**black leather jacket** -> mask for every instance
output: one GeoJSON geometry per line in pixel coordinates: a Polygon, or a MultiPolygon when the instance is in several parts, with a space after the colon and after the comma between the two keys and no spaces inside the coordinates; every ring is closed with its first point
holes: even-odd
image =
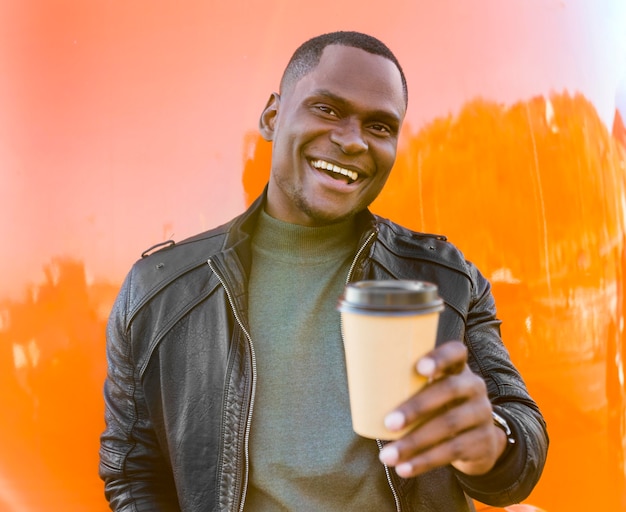
{"type": "MultiPolygon", "coordinates": [[[[248,441],[253,414],[256,377],[254,343],[248,333],[246,282],[250,266],[250,237],[263,196],[247,212],[225,225],[156,252],[137,261],[126,278],[113,309],[107,330],[108,377],[105,384],[106,428],[101,438],[100,473],[111,508],[117,511],[225,511],[236,512],[244,509],[248,472],[248,441]]],[[[380,471],[386,471],[398,511],[472,511],[470,496],[488,504],[503,506],[525,499],[537,482],[545,461],[548,443],[544,421],[502,344],[489,284],[455,247],[440,237],[412,232],[366,211],[359,216],[363,237],[348,279],[419,279],[436,283],[446,305],[439,325],[438,342],[459,338],[468,346],[471,369],[485,379],[494,408],[509,421],[516,441],[487,475],[468,477],[448,466],[405,481],[382,465],[380,471]]]]}

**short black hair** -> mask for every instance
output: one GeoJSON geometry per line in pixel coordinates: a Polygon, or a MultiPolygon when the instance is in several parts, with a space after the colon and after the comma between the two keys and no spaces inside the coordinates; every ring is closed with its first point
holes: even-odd
{"type": "Polygon", "coordinates": [[[357,48],[372,54],[381,56],[393,62],[400,72],[405,102],[408,106],[408,89],[405,75],[399,62],[391,50],[380,40],[372,36],[363,33],[352,31],[337,31],[317,36],[308,40],[298,47],[287,64],[280,83],[280,92],[286,91],[317,66],[326,47],[330,45],[339,45],[357,48]]]}

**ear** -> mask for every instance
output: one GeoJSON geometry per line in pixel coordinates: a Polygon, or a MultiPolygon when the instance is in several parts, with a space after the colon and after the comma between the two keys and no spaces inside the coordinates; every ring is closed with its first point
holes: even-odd
{"type": "Polygon", "coordinates": [[[272,93],[259,119],[259,130],[262,137],[267,141],[273,141],[275,126],[277,120],[280,102],[280,95],[277,93],[272,93]]]}

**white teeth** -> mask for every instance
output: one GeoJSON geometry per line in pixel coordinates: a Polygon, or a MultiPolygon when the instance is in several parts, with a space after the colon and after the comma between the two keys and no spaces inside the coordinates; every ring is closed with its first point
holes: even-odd
{"type": "Polygon", "coordinates": [[[330,171],[336,173],[341,174],[347,177],[352,181],[356,181],[358,178],[358,173],[354,171],[348,170],[322,160],[319,160],[312,162],[313,167],[330,171]]]}

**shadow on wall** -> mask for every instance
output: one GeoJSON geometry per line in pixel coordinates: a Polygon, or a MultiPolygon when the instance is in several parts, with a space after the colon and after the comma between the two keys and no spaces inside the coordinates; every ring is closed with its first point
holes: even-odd
{"type": "MultiPolygon", "coordinates": [[[[593,510],[599,496],[606,500],[597,510],[618,509],[624,494],[623,483],[616,477],[624,468],[624,390],[619,377],[623,372],[623,248],[624,151],[616,141],[626,141],[623,123],[617,115],[612,138],[584,97],[559,94],[506,107],[480,100],[468,103],[458,116],[437,119],[413,135],[405,132],[395,168],[373,210],[415,229],[443,233],[466,252],[493,282],[507,345],[547,417],[554,444],[544,478],[530,502],[547,510],[558,510],[563,498],[549,490],[577,487],[576,503],[593,510]],[[581,460],[594,461],[581,468],[581,460]]],[[[0,407],[11,414],[0,414],[0,505],[10,500],[14,510],[106,510],[97,470],[98,439],[103,427],[102,385],[105,375],[104,335],[106,319],[120,283],[87,283],[83,263],[60,257],[45,266],[46,281],[27,290],[25,300],[0,302],[0,407]]],[[[262,191],[268,179],[271,146],[254,133],[246,136],[243,184],[248,204],[262,191]]]]}

